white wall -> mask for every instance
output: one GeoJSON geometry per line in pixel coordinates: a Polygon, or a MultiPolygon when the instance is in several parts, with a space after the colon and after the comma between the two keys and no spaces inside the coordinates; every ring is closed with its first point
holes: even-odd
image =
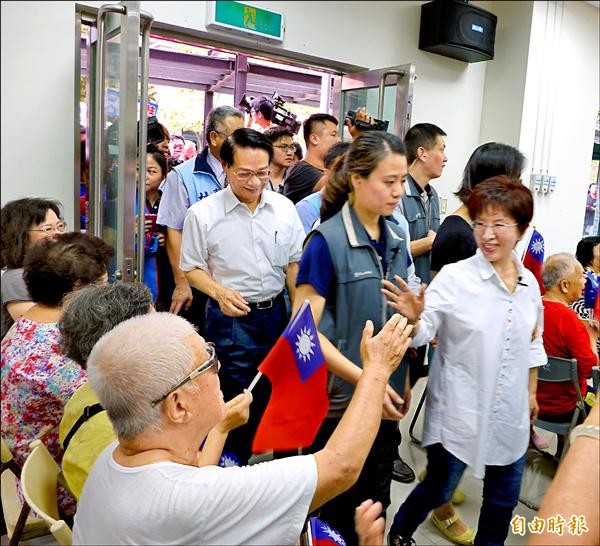
{"type": "MultiPolygon", "coordinates": [[[[577,242],[581,239],[596,120],[599,109],[599,48],[600,10],[586,2],[565,1],[561,35],[552,32],[554,18],[551,4],[546,24],[546,2],[534,2],[527,80],[519,146],[530,158],[535,156],[535,166],[557,176],[558,181],[555,193],[536,196],[536,208],[534,220],[537,228],[544,236],[546,244],[546,255],[562,251],[574,253],[577,242]],[[544,134],[546,135],[545,152],[542,157],[544,134]],[[544,115],[547,103],[550,110],[544,115]],[[538,119],[538,109],[542,113],[538,119]]],[[[558,3],[559,17],[563,3],[558,3]]],[[[557,18],[556,27],[561,21],[557,18]]]]}
{"type": "Polygon", "coordinates": [[[1,2],[1,173],[2,203],[18,198],[29,196],[52,197],[64,203],[66,221],[73,227],[74,125],[74,4],[70,2],[1,2]]]}

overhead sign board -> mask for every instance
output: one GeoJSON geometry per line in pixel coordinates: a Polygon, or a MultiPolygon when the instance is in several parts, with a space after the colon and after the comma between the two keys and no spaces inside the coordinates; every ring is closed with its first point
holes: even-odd
{"type": "Polygon", "coordinates": [[[254,6],[243,2],[218,0],[207,2],[207,16],[206,27],[233,32],[246,36],[274,42],[282,42],[284,35],[284,14],[267,9],[254,6]]]}

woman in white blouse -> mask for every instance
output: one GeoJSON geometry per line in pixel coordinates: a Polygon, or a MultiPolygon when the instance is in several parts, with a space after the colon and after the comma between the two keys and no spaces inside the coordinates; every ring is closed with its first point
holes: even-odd
{"type": "Polygon", "coordinates": [[[496,176],[481,183],[474,189],[467,203],[478,248],[475,256],[444,267],[425,291],[415,295],[401,279],[396,279],[398,286],[386,281],[384,291],[393,307],[415,322],[413,346],[420,346],[437,335],[438,345],[430,370],[423,445],[429,450],[426,479],[418,484],[396,513],[390,532],[389,545],[413,545],[412,534],[432,509],[449,501],[467,465],[472,466],[475,476],[484,479],[483,501],[474,545],[503,545],[507,536],[513,509],[517,504],[529,436],[529,428],[538,412],[536,399],[537,367],[548,362],[543,348],[541,327],[542,303],[538,284],[532,273],[524,268],[514,252],[515,245],[526,231],[533,216],[533,200],[531,192],[517,180],[496,176]]]}

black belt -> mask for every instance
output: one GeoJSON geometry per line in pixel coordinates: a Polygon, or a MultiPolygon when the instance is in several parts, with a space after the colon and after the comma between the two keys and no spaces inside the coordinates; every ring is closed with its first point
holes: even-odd
{"type": "Polygon", "coordinates": [[[271,299],[266,300],[257,302],[248,302],[248,306],[249,306],[251,310],[255,311],[256,310],[267,310],[273,308],[279,299],[283,299],[283,291],[278,294],[278,295],[271,299]]]}

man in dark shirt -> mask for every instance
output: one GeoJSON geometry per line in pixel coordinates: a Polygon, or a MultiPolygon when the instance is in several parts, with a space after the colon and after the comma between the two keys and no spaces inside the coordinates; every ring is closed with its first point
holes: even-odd
{"type": "Polygon", "coordinates": [[[324,158],[331,146],[340,141],[337,129],[338,121],[334,116],[323,113],[318,113],[312,115],[303,122],[303,134],[307,149],[306,158],[299,161],[291,167],[284,181],[284,195],[296,203],[308,195],[320,189],[319,183],[324,173],[324,158]]]}

